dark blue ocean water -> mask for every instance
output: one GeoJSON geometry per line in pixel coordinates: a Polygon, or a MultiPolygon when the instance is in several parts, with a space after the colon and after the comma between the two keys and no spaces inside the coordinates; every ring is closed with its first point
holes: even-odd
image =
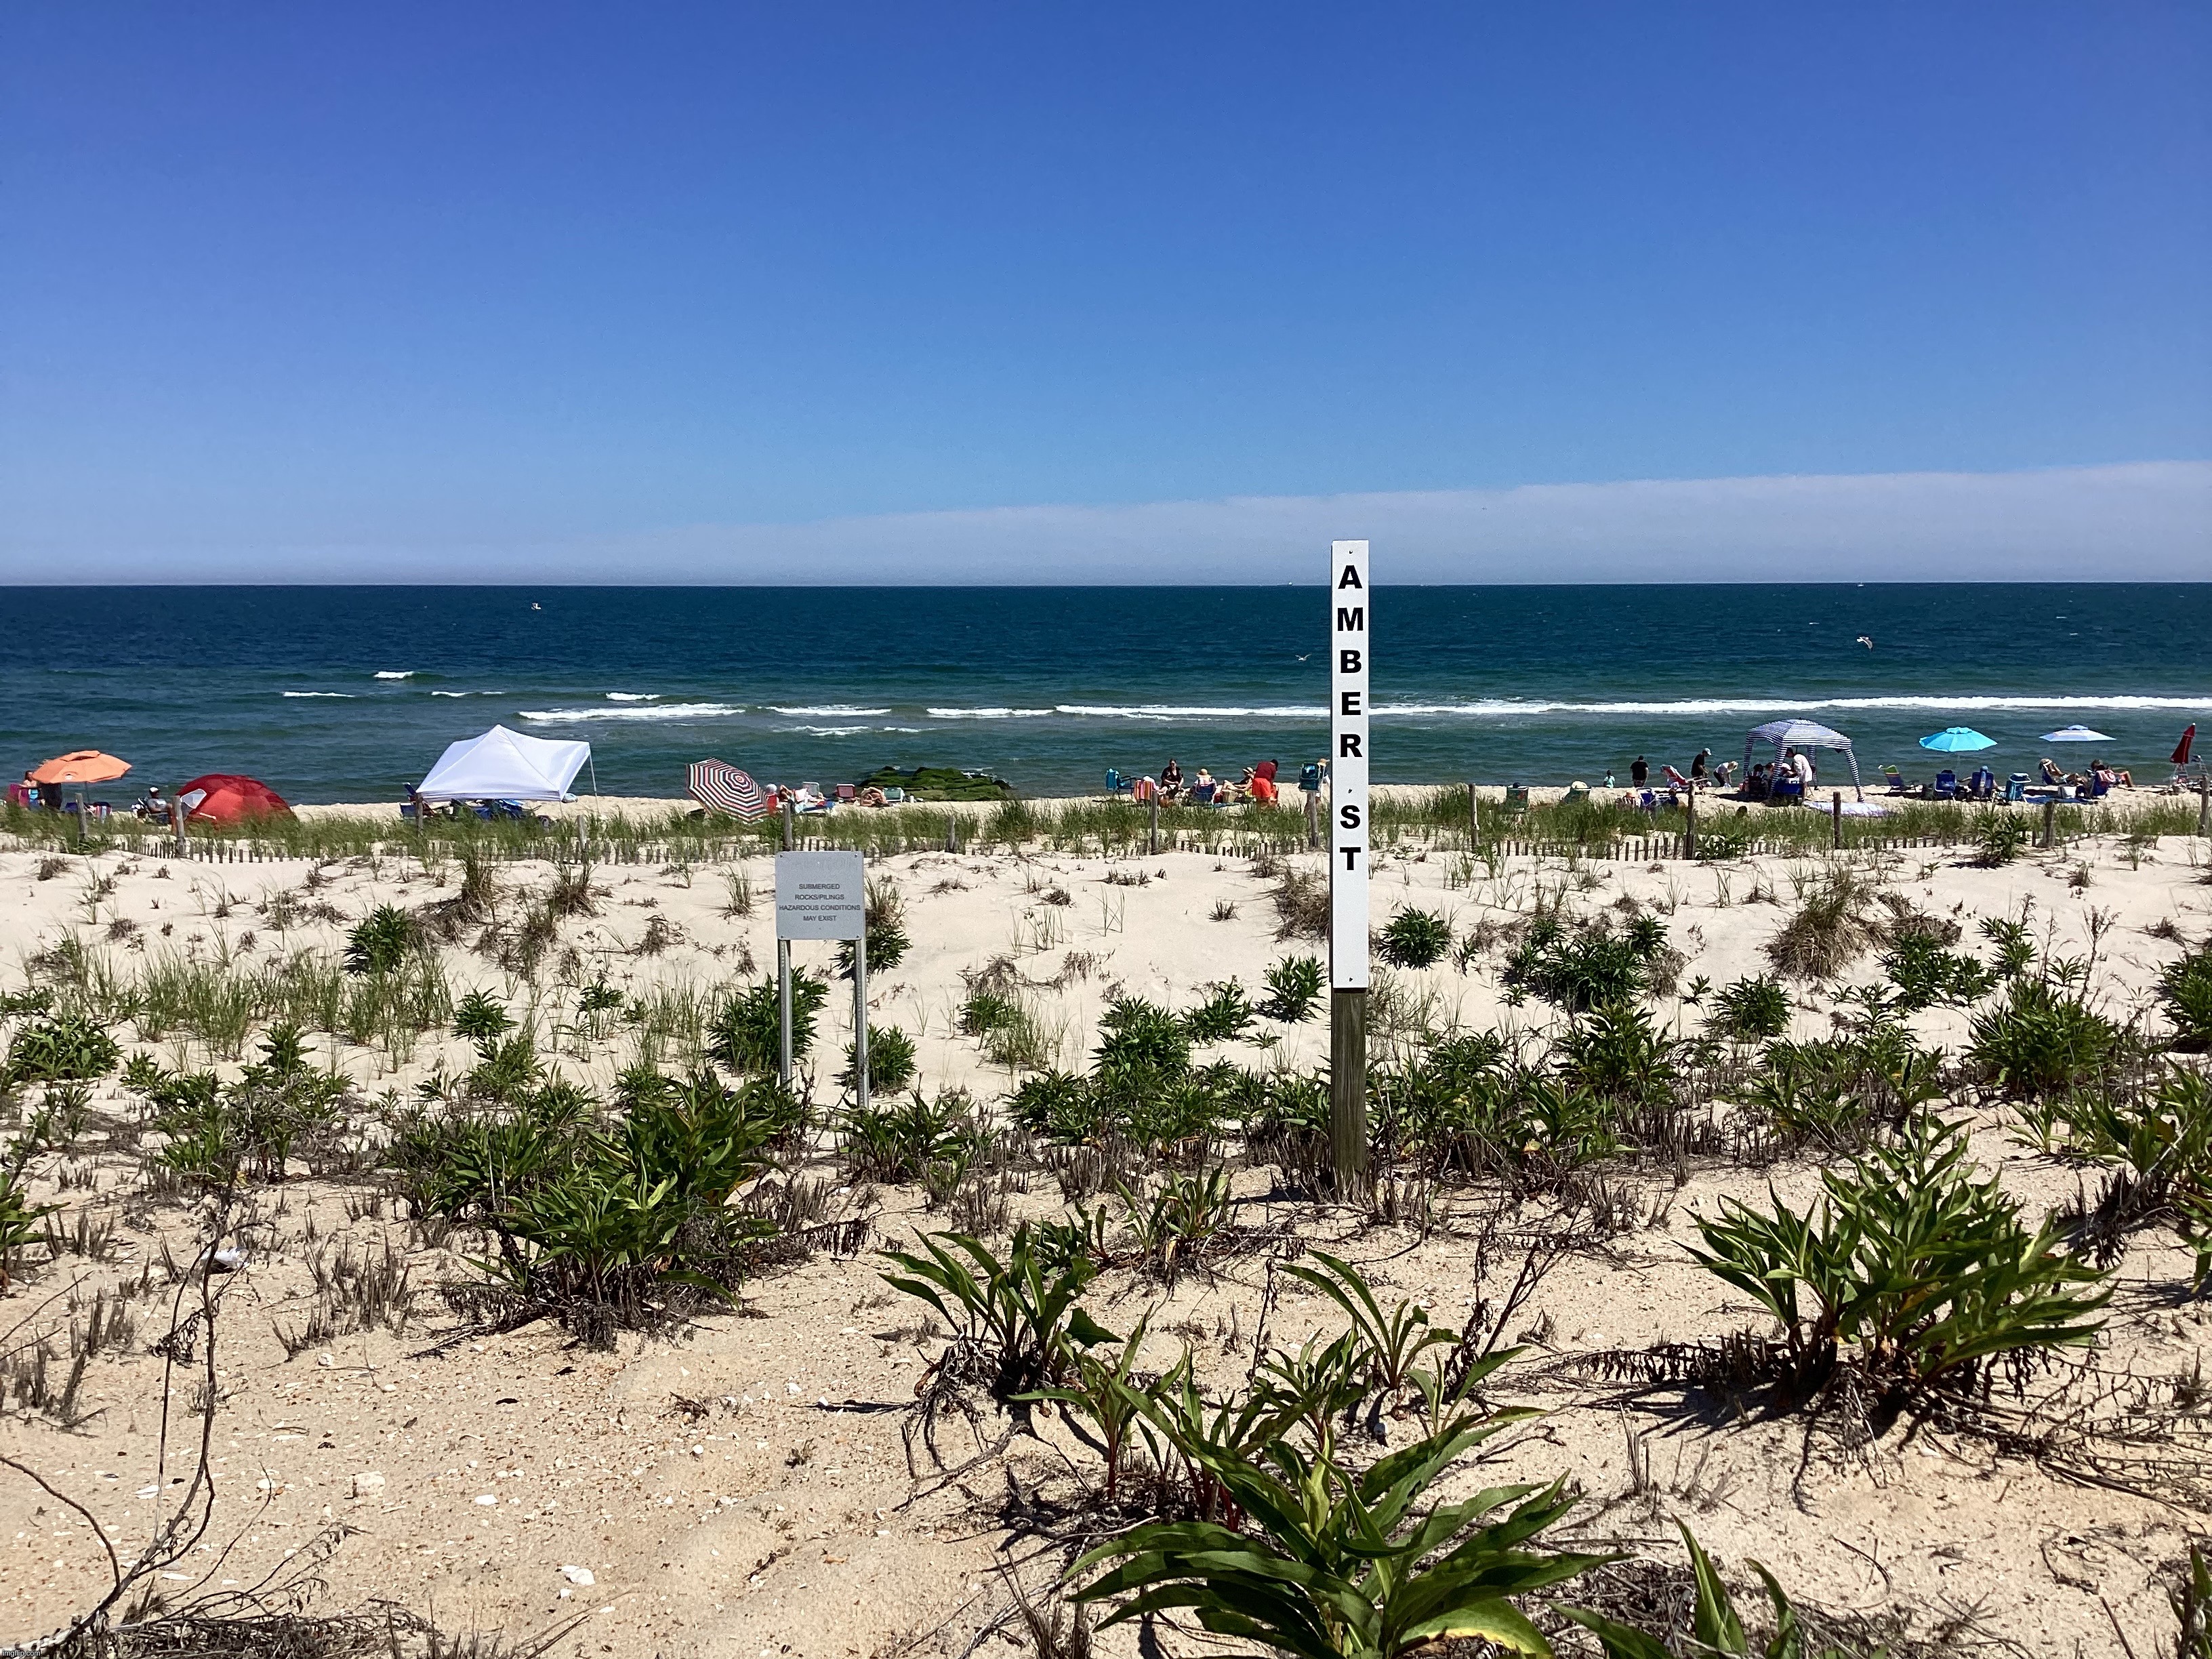
{"type": "MultiPolygon", "coordinates": [[[[1318,588],[1084,589],[290,588],[0,589],[0,763],[13,769],[72,747],[102,747],[135,763],[112,795],[212,770],[249,772],[298,801],[392,799],[449,743],[501,722],[540,735],[588,739],[604,792],[678,795],[688,762],[712,755],[773,781],[845,781],[886,763],[985,768],[1039,795],[1097,788],[1105,767],[1152,772],[1172,754],[1187,772],[1315,757],[1323,744],[1327,613],[1318,588]]],[[[1373,601],[1376,780],[1559,783],[1625,769],[1638,752],[1684,765],[1699,746],[1740,757],[1747,727],[1801,713],[1850,733],[1869,772],[1885,760],[1934,770],[1915,740],[1942,726],[1969,723],[1998,741],[1987,758],[2001,770],[2031,768],[2045,731],[2078,721],[2110,734],[2112,758],[2156,775],[2185,723],[2212,720],[2212,585],[1383,587],[1373,601]]]]}

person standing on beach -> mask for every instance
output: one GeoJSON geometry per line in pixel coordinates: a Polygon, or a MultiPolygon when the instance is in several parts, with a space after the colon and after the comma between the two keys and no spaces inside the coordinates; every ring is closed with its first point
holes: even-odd
{"type": "Polygon", "coordinates": [[[1632,787],[1641,789],[1648,783],[1649,769],[1646,758],[1640,753],[1632,763],[1630,772],[1632,787]]]}

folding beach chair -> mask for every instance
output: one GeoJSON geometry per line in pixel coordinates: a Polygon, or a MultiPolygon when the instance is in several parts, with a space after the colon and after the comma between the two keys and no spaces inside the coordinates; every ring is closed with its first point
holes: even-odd
{"type": "Polygon", "coordinates": [[[1947,769],[1938,772],[1934,781],[1932,793],[1934,799],[1948,800],[1955,799],[1958,793],[1958,781],[1954,772],[1947,769]]]}

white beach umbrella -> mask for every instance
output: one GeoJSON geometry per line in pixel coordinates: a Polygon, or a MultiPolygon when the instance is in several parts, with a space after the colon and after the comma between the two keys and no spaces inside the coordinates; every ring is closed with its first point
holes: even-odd
{"type": "Polygon", "coordinates": [[[2042,740],[2052,742],[2109,742],[2113,740],[2109,736],[2075,723],[2052,732],[2042,734],[2042,740]]]}

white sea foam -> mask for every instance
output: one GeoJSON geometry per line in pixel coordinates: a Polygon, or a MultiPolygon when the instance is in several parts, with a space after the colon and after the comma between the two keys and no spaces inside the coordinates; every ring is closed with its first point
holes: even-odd
{"type": "Polygon", "coordinates": [[[376,671],[372,677],[378,680],[404,680],[413,677],[416,671],[376,671]]]}
{"type": "Polygon", "coordinates": [[[646,702],[657,701],[665,694],[634,693],[616,691],[605,694],[609,701],[625,703],[646,702]]]}
{"type": "Polygon", "coordinates": [[[772,706],[772,712],[787,716],[814,716],[823,717],[887,715],[892,712],[889,708],[871,708],[845,705],[792,707],[772,706]]]}
{"type": "MultiPolygon", "coordinates": [[[[1936,712],[2100,710],[2212,712],[2212,696],[1962,694],[1812,697],[1780,694],[1772,696],[1590,701],[1487,698],[1454,702],[1374,703],[1370,712],[1376,717],[1509,719],[1552,715],[1625,715],[1643,716],[1797,714],[1826,711],[1923,710],[1936,712]]],[[[1060,705],[1050,709],[930,708],[927,714],[937,719],[996,719],[1054,714],[1074,719],[1114,719],[1128,720],[1326,719],[1327,705],[1060,705]]]]}
{"type": "Polygon", "coordinates": [[[741,707],[712,703],[683,703],[647,707],[571,708],[520,712],[520,718],[539,723],[571,723],[615,720],[695,720],[737,715],[744,712],[741,707]]]}
{"type": "Polygon", "coordinates": [[[331,698],[343,699],[352,699],[356,694],[352,694],[323,691],[305,691],[288,690],[280,694],[286,698],[313,699],[331,698]]]}
{"type": "Polygon", "coordinates": [[[867,732],[870,728],[865,726],[803,726],[778,727],[776,731],[826,738],[854,735],[867,732]]]}

